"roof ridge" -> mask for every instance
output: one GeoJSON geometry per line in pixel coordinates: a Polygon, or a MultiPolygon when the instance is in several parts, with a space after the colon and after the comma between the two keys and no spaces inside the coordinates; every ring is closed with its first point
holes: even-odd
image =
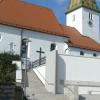
{"type": "MultiPolygon", "coordinates": [[[[18,0],[9,0],[10,1],[14,2],[12,1],[16,2],[15,1],[20,3],[24,3],[25,4],[34,6],[39,7],[41,7],[43,9],[47,9],[48,11],[52,11],[50,8],[39,5],[33,4],[29,2],[18,0]]],[[[8,0],[0,0],[2,2],[3,1],[7,2],[8,0]]]]}
{"type": "Polygon", "coordinates": [[[29,2],[17,0],[13,0],[16,1],[27,4],[28,5],[36,6],[37,7],[41,7],[42,9],[46,9],[50,11],[52,11],[50,8],[46,7],[45,7],[41,5],[34,4],[29,2]]]}

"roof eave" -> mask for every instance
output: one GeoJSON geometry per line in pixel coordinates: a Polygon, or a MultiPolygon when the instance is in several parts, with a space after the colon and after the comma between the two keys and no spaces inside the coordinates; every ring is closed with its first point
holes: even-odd
{"type": "Polygon", "coordinates": [[[93,51],[100,52],[100,50],[99,49],[95,49],[91,48],[83,47],[77,45],[69,44],[69,47],[71,47],[83,49],[93,51]]]}
{"type": "Polygon", "coordinates": [[[4,22],[0,22],[1,25],[4,25],[16,28],[27,30],[33,31],[40,32],[47,34],[47,32],[49,36],[50,35],[61,36],[63,37],[70,38],[64,35],[60,35],[61,34],[63,33],[61,33],[58,35],[57,34],[57,32],[49,31],[41,29],[34,28],[32,27],[33,28],[29,27],[31,28],[24,26],[22,26],[15,24],[8,23],[4,22]],[[52,33],[52,34],[51,35],[51,33],[52,33]]]}

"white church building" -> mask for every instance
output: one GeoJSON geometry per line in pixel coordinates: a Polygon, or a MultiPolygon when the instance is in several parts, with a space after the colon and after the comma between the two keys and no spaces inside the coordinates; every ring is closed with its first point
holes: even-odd
{"type": "Polygon", "coordinates": [[[97,0],[70,0],[70,4],[69,5],[68,10],[66,13],[66,18],[67,20],[66,25],[63,25],[58,22],[52,10],[49,9],[41,6],[33,5],[29,3],[24,2],[20,0],[0,0],[0,52],[9,52],[15,54],[21,54],[21,57],[25,58],[26,51],[24,50],[26,44],[22,40],[26,39],[30,40],[27,45],[27,56],[33,68],[33,70],[44,85],[46,89],[50,92],[57,94],[73,94],[70,90],[74,90],[76,95],[77,94],[100,94],[100,20],[99,16],[100,11],[97,6],[96,1],[97,0]]]}

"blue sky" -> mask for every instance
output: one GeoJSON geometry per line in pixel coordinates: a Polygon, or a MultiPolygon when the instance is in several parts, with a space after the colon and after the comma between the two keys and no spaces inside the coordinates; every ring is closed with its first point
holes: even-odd
{"type": "MultiPolygon", "coordinates": [[[[69,0],[22,0],[28,2],[29,2],[33,4],[44,6],[49,8],[52,9],[57,18],[60,23],[65,24],[66,23],[65,12],[67,11],[68,3],[69,5],[69,0]]],[[[97,3],[100,9],[100,0],[97,0],[97,3]]]]}

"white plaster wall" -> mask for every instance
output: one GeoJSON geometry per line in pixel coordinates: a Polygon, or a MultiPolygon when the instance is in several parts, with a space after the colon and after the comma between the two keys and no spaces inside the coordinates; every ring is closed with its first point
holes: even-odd
{"type": "Polygon", "coordinates": [[[64,41],[67,41],[67,38],[58,36],[51,35],[38,32],[31,31],[27,30],[24,30],[23,33],[23,38],[27,37],[31,40],[30,45],[30,60],[33,61],[39,59],[39,55],[36,51],[40,49],[40,46],[45,53],[46,54],[42,54],[42,57],[46,56],[50,51],[50,47],[51,43],[55,43],[56,44],[60,54],[61,52],[62,54],[63,50],[64,46],[63,48],[64,41]]]}
{"type": "MultiPolygon", "coordinates": [[[[85,81],[93,81],[100,82],[100,76],[99,78],[100,74],[100,70],[99,72],[100,68],[99,65],[100,67],[100,59],[91,58],[72,56],[67,56],[61,55],[60,54],[59,59],[62,59],[65,65],[66,69],[66,80],[70,80],[85,81]]],[[[57,65],[62,66],[63,66],[61,61],[57,62],[60,63],[57,65]]]]}
{"type": "Polygon", "coordinates": [[[100,52],[93,51],[84,49],[77,48],[71,47],[69,47],[69,50],[68,55],[77,56],[86,57],[99,58],[100,58],[100,52]],[[82,55],[84,56],[80,55],[80,51],[83,51],[84,53],[84,55],[82,55]],[[98,54],[97,55],[97,57],[94,57],[93,54],[94,53],[98,54]]]}
{"type": "Polygon", "coordinates": [[[94,11],[90,10],[86,8],[83,8],[83,12],[82,10],[83,14],[82,16],[83,24],[83,34],[90,37],[98,42],[100,42],[100,28],[99,30],[100,26],[99,16],[100,14],[94,11]],[[93,18],[93,22],[92,20],[93,23],[93,25],[91,28],[88,23],[89,21],[89,13],[92,13],[93,18]]]}
{"type": "Polygon", "coordinates": [[[16,46],[14,48],[15,54],[20,54],[20,45],[21,41],[20,43],[21,39],[21,29],[10,27],[2,25],[0,25],[0,33],[2,37],[2,39],[0,41],[0,52],[9,52],[10,50],[10,45],[9,45],[12,41],[16,46]]]}
{"type": "Polygon", "coordinates": [[[67,14],[66,17],[67,20],[66,23],[67,26],[75,27],[80,33],[83,33],[83,25],[82,12],[82,7],[78,9],[73,11],[73,12],[67,14]],[[75,16],[75,21],[73,21],[73,16],[75,16]]]}
{"type": "MultiPolygon", "coordinates": [[[[64,68],[64,70],[65,70],[63,74],[61,71],[60,76],[63,76],[62,79],[59,80],[65,79],[65,81],[76,81],[74,82],[78,81],[81,82],[79,81],[88,82],[100,82],[100,59],[96,58],[86,57],[70,56],[60,55],[57,57],[57,61],[58,65],[57,63],[57,68],[61,68],[60,67],[64,68]]],[[[79,94],[86,94],[90,92],[88,91],[96,92],[96,91],[100,93],[100,88],[96,87],[79,87],[79,94]]],[[[60,72],[60,69],[59,70],[60,72]]]]}

